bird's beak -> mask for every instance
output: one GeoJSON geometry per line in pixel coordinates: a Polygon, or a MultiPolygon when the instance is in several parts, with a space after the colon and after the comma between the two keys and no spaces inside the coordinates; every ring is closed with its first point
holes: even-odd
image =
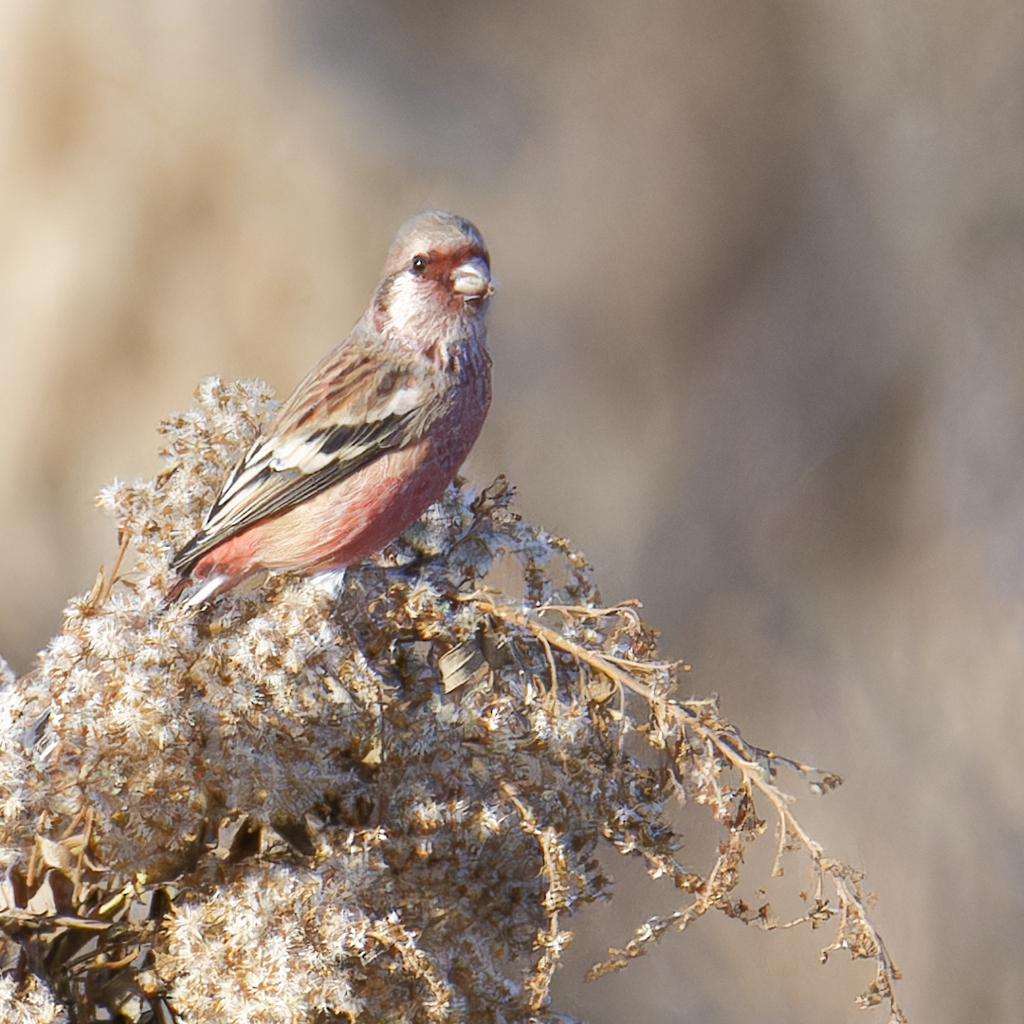
{"type": "Polygon", "coordinates": [[[478,299],[491,297],[494,291],[490,278],[490,272],[485,260],[479,256],[475,256],[453,269],[451,276],[451,288],[454,293],[462,295],[468,299],[478,299]]]}

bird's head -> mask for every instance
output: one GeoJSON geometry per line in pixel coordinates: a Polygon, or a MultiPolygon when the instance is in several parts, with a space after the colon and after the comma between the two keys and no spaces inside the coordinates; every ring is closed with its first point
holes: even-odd
{"type": "Polygon", "coordinates": [[[451,214],[439,211],[429,211],[412,216],[400,228],[388,254],[374,301],[374,323],[378,330],[427,349],[437,347],[443,351],[472,336],[482,343],[484,322],[489,299],[493,292],[488,251],[479,232],[470,222],[451,214]]]}

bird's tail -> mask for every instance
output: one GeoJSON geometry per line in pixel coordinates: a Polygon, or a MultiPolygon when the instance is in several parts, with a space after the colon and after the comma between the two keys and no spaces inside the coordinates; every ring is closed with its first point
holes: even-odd
{"type": "Polygon", "coordinates": [[[183,607],[187,609],[196,609],[218,594],[230,588],[236,580],[229,573],[213,573],[200,581],[196,581],[187,575],[178,577],[167,592],[166,601],[168,605],[177,603],[189,586],[197,582],[201,583],[198,589],[181,602],[183,607]]]}

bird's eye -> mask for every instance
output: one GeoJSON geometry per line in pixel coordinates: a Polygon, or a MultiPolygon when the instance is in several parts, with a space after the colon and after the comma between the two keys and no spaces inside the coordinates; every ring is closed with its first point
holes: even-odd
{"type": "Polygon", "coordinates": [[[422,275],[425,271],[429,262],[427,256],[421,254],[417,254],[412,258],[411,265],[413,271],[418,275],[422,275]]]}

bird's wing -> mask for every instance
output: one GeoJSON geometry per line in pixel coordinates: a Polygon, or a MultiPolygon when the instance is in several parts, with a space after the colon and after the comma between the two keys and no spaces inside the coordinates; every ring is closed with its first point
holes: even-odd
{"type": "Polygon", "coordinates": [[[302,382],[230,475],[198,534],[175,555],[171,566],[181,573],[187,573],[204,554],[255,522],[288,509],[341,482],[388,451],[404,447],[423,435],[444,396],[438,394],[436,376],[420,362],[397,359],[377,347],[342,343],[302,382]]]}

